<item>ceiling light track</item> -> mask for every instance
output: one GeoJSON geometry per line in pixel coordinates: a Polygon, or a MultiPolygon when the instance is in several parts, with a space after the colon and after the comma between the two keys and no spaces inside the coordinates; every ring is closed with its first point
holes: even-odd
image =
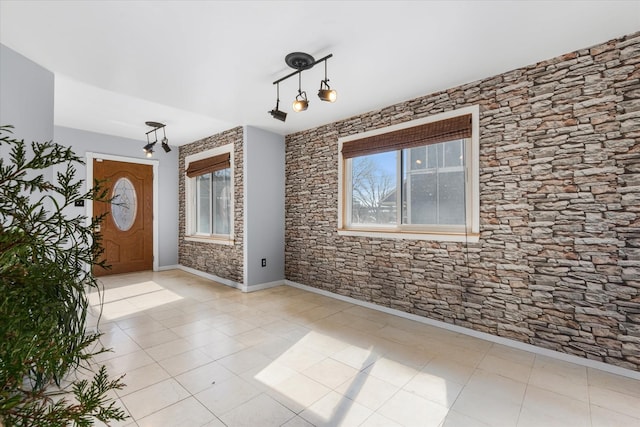
{"type": "Polygon", "coordinates": [[[154,128],[146,132],[147,144],[142,148],[148,158],[152,157],[154,152],[154,145],[158,142],[157,131],[162,128],[163,131],[163,137],[161,141],[161,145],[164,151],[167,153],[171,151],[166,134],[165,129],[166,125],[162,123],[152,121],[148,121],[144,123],[152,128],[154,128]],[[151,142],[149,136],[152,132],[154,135],[154,140],[151,142]]]}
{"type": "Polygon", "coordinates": [[[285,62],[292,68],[297,70],[273,82],[277,89],[277,96],[276,107],[272,110],[268,112],[273,118],[285,122],[287,114],[279,109],[279,84],[283,81],[298,74],[299,82],[298,93],[293,104],[293,111],[298,112],[305,111],[308,107],[309,102],[307,98],[306,92],[301,90],[301,76],[303,71],[308,70],[319,63],[324,62],[325,68],[324,80],[321,80],[318,96],[322,101],[333,102],[337,101],[337,92],[329,87],[327,75],[327,60],[334,55],[330,54],[316,61],[311,55],[301,52],[295,52],[288,54],[285,58],[285,62]]]}

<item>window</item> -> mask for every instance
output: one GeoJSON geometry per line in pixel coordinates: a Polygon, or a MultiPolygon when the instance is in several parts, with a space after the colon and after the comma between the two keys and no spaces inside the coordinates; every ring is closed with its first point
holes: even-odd
{"type": "Polygon", "coordinates": [[[204,240],[219,243],[231,243],[233,239],[233,180],[232,165],[233,143],[226,146],[193,155],[186,158],[186,229],[186,238],[190,240],[204,240]]]}
{"type": "Polygon", "coordinates": [[[442,240],[477,240],[479,216],[478,189],[478,149],[477,126],[478,107],[473,107],[372,132],[357,135],[340,140],[340,203],[339,234],[442,240]]]}

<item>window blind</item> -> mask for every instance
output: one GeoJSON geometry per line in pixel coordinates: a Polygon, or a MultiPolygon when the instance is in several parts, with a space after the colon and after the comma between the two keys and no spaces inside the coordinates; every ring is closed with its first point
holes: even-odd
{"type": "Polygon", "coordinates": [[[230,166],[230,153],[224,153],[219,155],[195,161],[189,163],[186,173],[187,177],[191,178],[231,167],[230,166]]]}
{"type": "Polygon", "coordinates": [[[343,143],[342,154],[344,158],[351,158],[359,156],[368,155],[434,144],[459,139],[471,137],[472,126],[471,119],[471,114],[460,116],[381,134],[343,143]]]}

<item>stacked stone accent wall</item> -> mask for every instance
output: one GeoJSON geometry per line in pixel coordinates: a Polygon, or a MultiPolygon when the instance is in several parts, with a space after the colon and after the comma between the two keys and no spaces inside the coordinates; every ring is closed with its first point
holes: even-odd
{"type": "Polygon", "coordinates": [[[237,127],[224,132],[180,147],[179,154],[179,264],[188,267],[239,283],[243,283],[243,211],[244,207],[243,190],[243,127],[237,127]],[[228,144],[234,143],[234,244],[230,246],[218,244],[189,241],[185,240],[185,158],[190,155],[228,144]]]}
{"type": "Polygon", "coordinates": [[[506,73],[306,131],[286,136],[286,221],[285,266],[287,279],[342,295],[507,338],[640,371],[640,32],[506,73]],[[338,138],[476,104],[480,106],[480,238],[477,244],[338,236],[338,138]]]}

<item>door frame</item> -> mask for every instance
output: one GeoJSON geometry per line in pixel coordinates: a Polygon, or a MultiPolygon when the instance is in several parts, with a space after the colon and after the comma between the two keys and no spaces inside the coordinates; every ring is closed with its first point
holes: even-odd
{"type": "MultiPolygon", "coordinates": [[[[155,159],[143,159],[131,157],[91,152],[86,152],[87,159],[86,164],[87,177],[86,181],[88,185],[93,185],[93,161],[98,159],[138,164],[149,165],[153,166],[153,177],[152,181],[153,193],[153,271],[159,271],[159,248],[158,235],[159,231],[158,216],[158,209],[159,205],[158,198],[159,186],[158,179],[159,161],[155,159]]],[[[87,221],[90,223],[93,216],[93,200],[88,200],[86,211],[87,215],[87,221]]]]}

